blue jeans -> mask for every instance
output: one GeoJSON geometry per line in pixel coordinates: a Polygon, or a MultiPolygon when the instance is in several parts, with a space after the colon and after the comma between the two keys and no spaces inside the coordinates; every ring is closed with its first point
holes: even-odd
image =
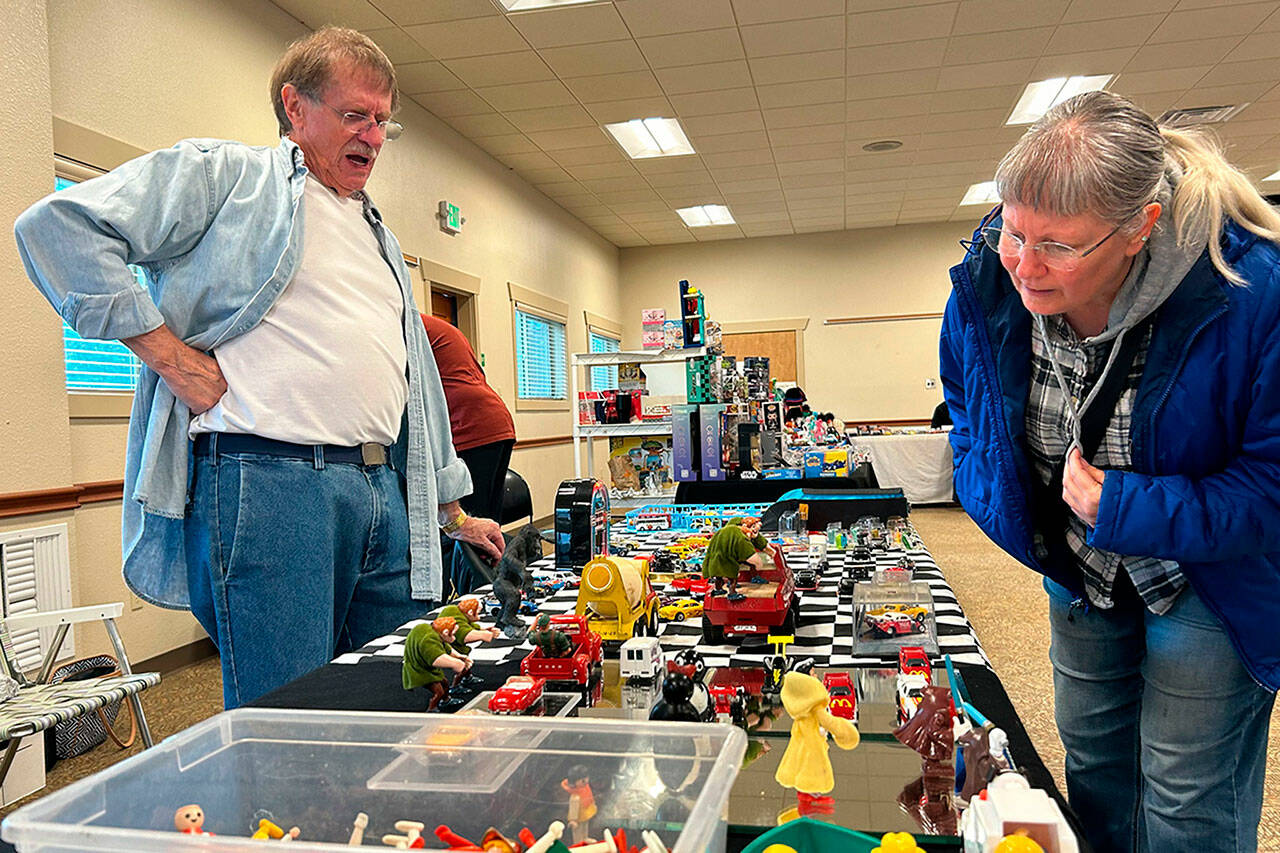
{"type": "Polygon", "coordinates": [[[1183,589],[1171,610],[1158,617],[1143,607],[1127,578],[1121,578],[1115,607],[1108,611],[1074,602],[1070,591],[1048,579],[1043,583],[1049,595],[1056,721],[1066,752],[1067,795],[1095,851],[1255,851],[1262,800],[1269,718],[1275,695],[1259,686],[1244,669],[1221,625],[1189,587],[1183,589]]]}
{"type": "Polygon", "coordinates": [[[225,708],[235,708],[426,612],[432,604],[410,599],[408,519],[403,476],[390,467],[303,460],[262,454],[224,454],[196,457],[186,544],[193,613],[216,643],[221,656],[225,708]]]}

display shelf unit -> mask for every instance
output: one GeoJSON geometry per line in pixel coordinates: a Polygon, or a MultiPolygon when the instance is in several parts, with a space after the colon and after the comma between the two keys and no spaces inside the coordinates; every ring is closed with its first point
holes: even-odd
{"type": "Polygon", "coordinates": [[[575,478],[583,477],[581,445],[585,442],[587,472],[594,472],[593,439],[599,437],[649,435],[669,435],[672,431],[671,421],[667,420],[610,425],[583,425],[578,422],[578,395],[580,388],[579,376],[581,368],[629,363],[680,363],[690,358],[705,355],[705,347],[678,349],[583,353],[573,354],[571,358],[570,391],[575,478]]]}

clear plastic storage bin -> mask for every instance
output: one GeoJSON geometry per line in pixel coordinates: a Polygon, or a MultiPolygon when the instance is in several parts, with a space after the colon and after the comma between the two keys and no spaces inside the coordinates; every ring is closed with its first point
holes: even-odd
{"type": "Polygon", "coordinates": [[[746,748],[745,734],[729,725],[576,719],[239,709],[215,716],[99,773],[22,808],[4,820],[0,835],[23,853],[61,851],[264,850],[250,835],[264,813],[284,829],[296,825],[302,832],[289,850],[345,850],[358,812],[369,815],[363,845],[386,850],[380,839],[402,819],[422,822],[427,849],[445,849],[432,830],[440,823],[477,844],[491,826],[513,840],[523,827],[540,837],[552,821],[567,821],[569,795],[560,782],[585,768],[598,810],[588,827],[592,838],[624,828],[628,842],[642,848],[641,830],[655,830],[667,846],[683,853],[721,853],[725,847],[727,800],[746,748]],[[172,828],[175,810],[193,802],[205,811],[204,829],[217,837],[185,835],[172,828]]]}

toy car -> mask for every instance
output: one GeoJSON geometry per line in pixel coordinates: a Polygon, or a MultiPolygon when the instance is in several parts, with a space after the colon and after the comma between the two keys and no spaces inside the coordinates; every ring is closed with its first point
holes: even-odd
{"type": "MultiPolygon", "coordinates": [[[[539,607],[537,603],[531,599],[527,598],[522,598],[517,610],[518,614],[525,615],[536,616],[539,612],[539,607]]],[[[485,602],[491,615],[497,615],[501,610],[501,603],[495,599],[489,598],[485,602]]]]}
{"type": "Polygon", "coordinates": [[[711,583],[706,579],[690,575],[676,578],[668,585],[673,589],[686,591],[695,596],[704,596],[711,589],[711,583]]]}
{"type": "Polygon", "coordinates": [[[516,675],[508,678],[504,685],[497,690],[490,699],[488,705],[490,711],[494,713],[511,714],[519,714],[530,708],[542,698],[545,682],[544,678],[516,675]]]}
{"type": "Polygon", "coordinates": [[[797,569],[794,575],[795,587],[798,590],[811,591],[818,589],[820,573],[813,568],[809,567],[797,569]]]}
{"type": "Polygon", "coordinates": [[[830,697],[828,709],[831,714],[851,721],[856,724],[858,716],[857,712],[856,693],[849,672],[827,672],[823,678],[823,683],[830,697]]]}
{"type": "Polygon", "coordinates": [[[922,626],[906,614],[895,612],[879,613],[865,612],[864,617],[864,624],[868,633],[877,638],[884,638],[918,633],[922,626]]]}
{"type": "Polygon", "coordinates": [[[864,545],[858,545],[853,548],[849,555],[849,560],[860,562],[867,562],[872,560],[872,554],[870,549],[864,545]]]}
{"type": "Polygon", "coordinates": [[[931,685],[928,677],[918,672],[904,673],[900,672],[897,677],[897,697],[898,719],[899,724],[905,723],[915,714],[919,707],[924,689],[931,685]]]}
{"type": "Polygon", "coordinates": [[[719,685],[711,684],[708,688],[717,719],[724,717],[730,722],[737,725],[744,725],[746,721],[746,712],[747,690],[742,686],[719,685]]]}
{"type": "Polygon", "coordinates": [[[710,596],[705,600],[702,622],[703,641],[712,644],[722,644],[726,638],[765,634],[794,634],[795,616],[793,606],[796,601],[794,577],[777,547],[771,546],[764,564],[758,574],[765,579],[765,583],[750,583],[755,571],[746,568],[740,573],[738,589],[746,597],[732,602],[727,596],[710,596]]]}
{"type": "Polygon", "coordinates": [[[916,646],[904,646],[899,649],[899,671],[903,673],[920,673],[931,679],[932,670],[930,662],[922,647],[916,646]]]}
{"type": "Polygon", "coordinates": [[[662,654],[660,642],[656,637],[634,637],[623,643],[620,652],[620,677],[642,681],[652,680],[661,674],[663,670],[662,654]]]}
{"type": "Polygon", "coordinates": [[[661,607],[658,611],[659,618],[678,622],[682,622],[689,618],[701,616],[703,612],[703,606],[701,602],[691,598],[677,600],[671,604],[661,607]]]}
{"type": "Polygon", "coordinates": [[[575,681],[582,685],[588,684],[592,667],[602,661],[602,637],[590,629],[586,616],[574,614],[563,614],[551,617],[550,626],[565,633],[574,644],[573,652],[567,657],[551,658],[543,656],[541,649],[536,647],[521,661],[520,670],[522,675],[541,677],[549,681],[575,681]]]}
{"type": "Polygon", "coordinates": [[[853,595],[856,583],[855,578],[846,573],[838,583],[838,595],[843,597],[853,595]]]}
{"type": "Polygon", "coordinates": [[[894,612],[904,613],[918,623],[923,623],[928,613],[928,608],[922,605],[918,605],[901,603],[891,603],[867,611],[868,615],[881,615],[894,612]]]}
{"type": "Polygon", "coordinates": [[[650,573],[669,573],[674,574],[687,571],[687,565],[685,561],[667,549],[661,549],[656,551],[650,556],[650,573]]]}

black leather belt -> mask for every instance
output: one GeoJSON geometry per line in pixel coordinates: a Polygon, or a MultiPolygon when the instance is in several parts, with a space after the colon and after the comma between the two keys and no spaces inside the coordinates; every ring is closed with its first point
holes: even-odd
{"type": "Polygon", "coordinates": [[[354,446],[296,444],[247,434],[223,433],[204,433],[195,438],[195,451],[198,455],[229,454],[257,454],[309,460],[315,460],[318,448],[326,463],[343,463],[376,466],[386,464],[388,460],[388,448],[382,444],[370,443],[354,446]]]}

